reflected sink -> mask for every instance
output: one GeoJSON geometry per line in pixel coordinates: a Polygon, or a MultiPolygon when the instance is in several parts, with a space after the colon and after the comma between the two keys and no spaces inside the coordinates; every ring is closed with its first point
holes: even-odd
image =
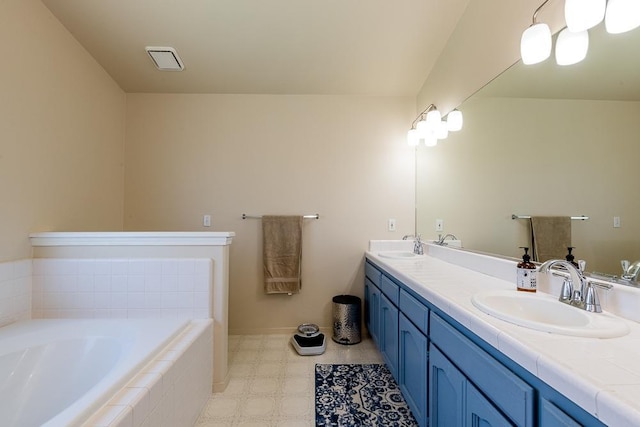
{"type": "Polygon", "coordinates": [[[553,296],[541,293],[526,293],[513,290],[495,290],[478,292],[472,298],[473,305],[485,313],[507,322],[539,331],[572,336],[602,338],[611,338],[626,335],[629,331],[627,324],[623,320],[606,313],[591,313],[560,302],[553,296]]]}
{"type": "Polygon", "coordinates": [[[380,252],[377,254],[381,257],[387,258],[402,259],[407,259],[419,257],[422,256],[408,251],[388,251],[384,252],[380,252]]]}

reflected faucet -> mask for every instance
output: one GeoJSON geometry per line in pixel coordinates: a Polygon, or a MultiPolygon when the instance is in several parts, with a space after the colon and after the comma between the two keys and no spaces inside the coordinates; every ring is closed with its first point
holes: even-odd
{"type": "Polygon", "coordinates": [[[579,268],[576,268],[572,263],[565,260],[548,260],[539,267],[540,273],[549,273],[552,267],[558,266],[564,269],[569,276],[563,282],[559,301],[585,310],[590,312],[599,313],[602,311],[598,295],[595,287],[600,287],[608,290],[613,286],[602,283],[597,283],[585,277],[583,273],[585,266],[585,261],[579,261],[579,268]],[[575,288],[579,285],[579,289],[575,288]]]}
{"type": "Polygon", "coordinates": [[[414,237],[414,246],[413,253],[418,255],[422,255],[424,254],[423,241],[422,243],[420,234],[416,234],[418,235],[404,235],[401,240],[406,240],[411,237],[414,237]]]}
{"type": "Polygon", "coordinates": [[[640,275],[640,260],[636,261],[631,265],[628,260],[622,260],[621,263],[623,271],[622,278],[623,279],[637,282],[640,275]]]}
{"type": "Polygon", "coordinates": [[[444,242],[447,238],[451,238],[451,240],[458,240],[456,236],[452,234],[447,234],[443,236],[439,235],[439,239],[435,242],[437,245],[444,246],[448,244],[444,242]]]}

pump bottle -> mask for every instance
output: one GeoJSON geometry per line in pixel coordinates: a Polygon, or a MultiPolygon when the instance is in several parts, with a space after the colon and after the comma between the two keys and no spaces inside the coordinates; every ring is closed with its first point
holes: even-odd
{"type": "Polygon", "coordinates": [[[530,255],[528,255],[529,247],[521,247],[524,251],[521,262],[517,264],[517,290],[525,292],[536,292],[537,288],[537,269],[534,263],[530,262],[530,255]]]}

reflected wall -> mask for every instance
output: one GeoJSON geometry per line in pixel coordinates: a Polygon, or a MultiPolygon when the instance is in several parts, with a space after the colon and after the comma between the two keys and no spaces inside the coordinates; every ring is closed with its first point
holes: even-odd
{"type": "Polygon", "coordinates": [[[529,246],[529,220],[512,220],[510,215],[545,215],[590,216],[588,221],[572,221],[572,242],[576,258],[587,260],[587,270],[620,274],[620,259],[640,260],[640,169],[637,164],[640,156],[640,102],[622,101],[523,98],[483,96],[481,91],[462,105],[466,123],[462,131],[450,134],[449,138],[430,149],[421,145],[417,150],[417,230],[426,238],[438,237],[435,231],[436,219],[444,219],[444,233],[454,233],[466,248],[519,258],[522,252],[519,246],[529,246]],[[621,228],[613,228],[613,216],[621,217],[621,228]]]}

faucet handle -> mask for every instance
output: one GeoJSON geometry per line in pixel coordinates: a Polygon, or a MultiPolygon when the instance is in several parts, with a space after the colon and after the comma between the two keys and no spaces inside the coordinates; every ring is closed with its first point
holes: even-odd
{"type": "Polygon", "coordinates": [[[559,301],[564,302],[568,302],[571,300],[573,293],[573,286],[572,282],[570,278],[565,278],[563,282],[559,299],[559,301]]]}
{"type": "Polygon", "coordinates": [[[626,274],[628,272],[630,264],[629,260],[621,260],[621,265],[623,272],[623,274],[626,274]]]}
{"type": "Polygon", "coordinates": [[[584,299],[584,309],[588,311],[598,313],[602,312],[602,310],[599,299],[598,293],[596,288],[602,288],[600,289],[610,290],[613,286],[608,284],[590,281],[587,281],[586,292],[584,299]]]}
{"type": "Polygon", "coordinates": [[[577,262],[579,271],[582,273],[584,273],[586,266],[586,261],[584,260],[578,260],[577,262]]]}

